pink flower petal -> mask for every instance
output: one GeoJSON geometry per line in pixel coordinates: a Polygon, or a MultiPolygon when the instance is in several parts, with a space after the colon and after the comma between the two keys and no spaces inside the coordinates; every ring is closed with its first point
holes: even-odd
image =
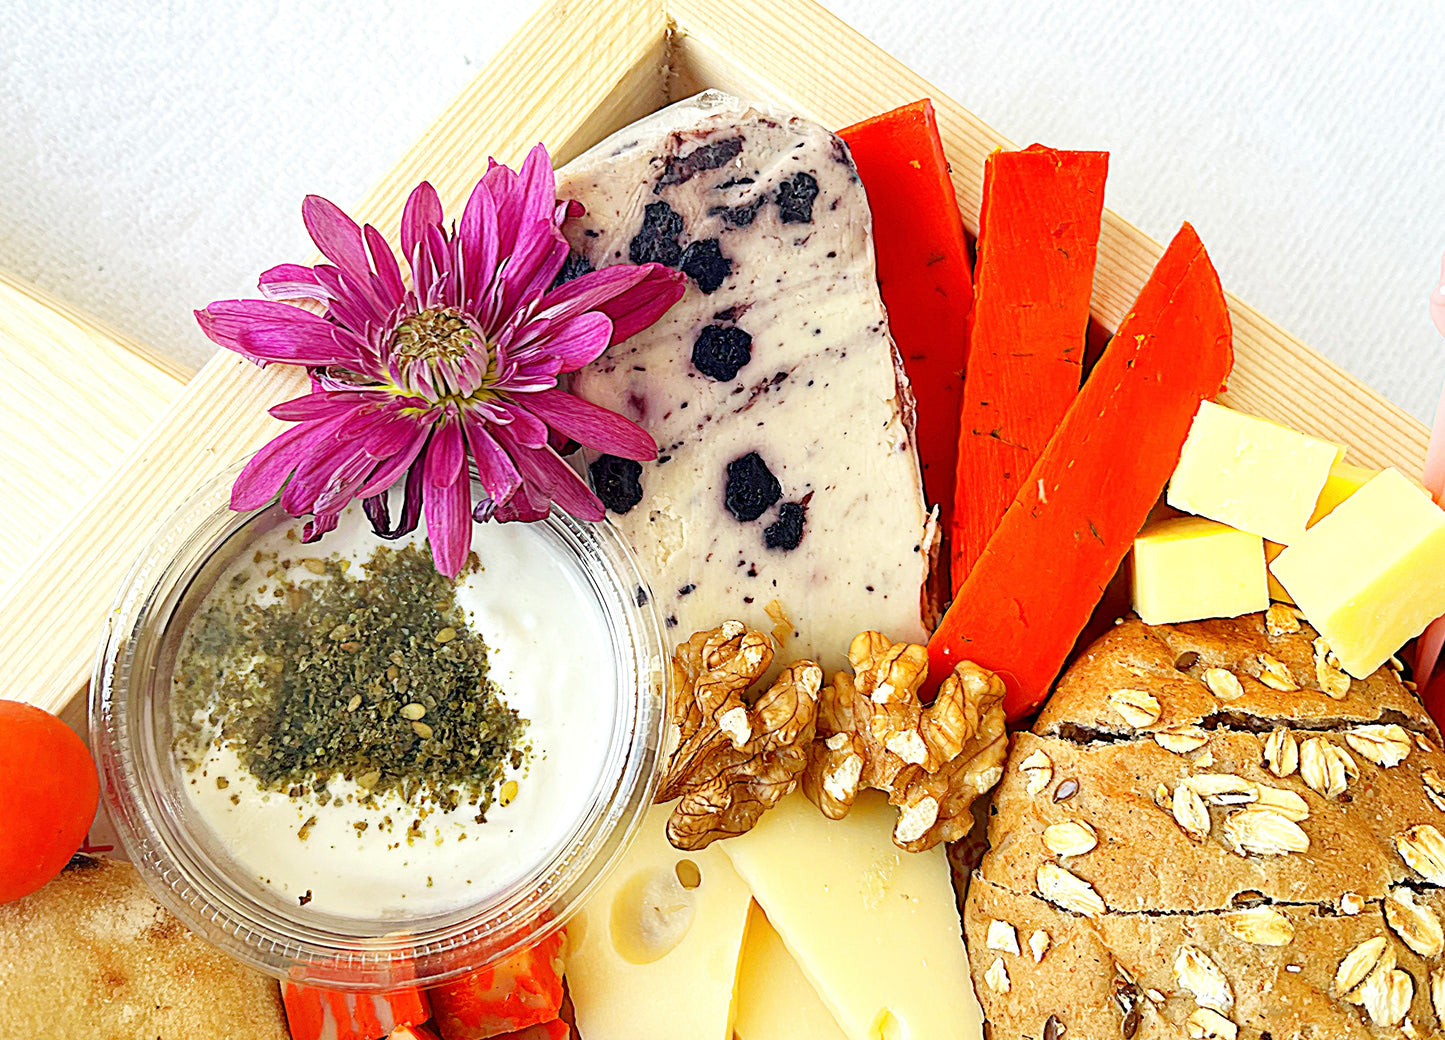
{"type": "Polygon", "coordinates": [[[296,422],[330,418],[349,413],[368,402],[362,391],[322,391],[280,403],[269,409],[269,414],[278,419],[296,422]]]}
{"type": "Polygon", "coordinates": [[[594,450],[638,461],[649,461],[657,457],[657,446],[652,437],[639,426],[618,414],[559,389],[527,395],[525,408],[553,429],[594,450]]]}
{"type": "Polygon", "coordinates": [[[559,373],[576,371],[595,360],[607,349],[613,338],[613,322],[601,311],[588,311],[574,317],[551,322],[538,348],[560,361],[559,373]]]}
{"type": "Polygon", "coordinates": [[[405,288],[396,258],[390,246],[380,232],[368,223],[363,230],[367,246],[379,285],[377,294],[391,311],[401,303],[405,293],[405,288]]]}
{"type": "Polygon", "coordinates": [[[459,482],[465,482],[465,444],[460,421],[454,417],[449,417],[434,427],[432,438],[425,450],[425,479],[427,486],[450,486],[459,482]]]}
{"type": "MultiPolygon", "coordinates": [[[[425,229],[432,226],[440,227],[444,216],[439,198],[434,188],[424,180],[413,190],[404,207],[401,223],[401,242],[403,255],[411,262],[417,255],[417,248],[425,238],[425,229]]],[[[417,273],[414,266],[413,273],[417,273]]]]}
{"type": "Polygon", "coordinates": [[[504,426],[511,438],[522,447],[535,449],[547,444],[548,434],[546,424],[519,405],[517,401],[508,399],[499,402],[498,409],[504,418],[499,425],[504,426]]]}
{"type": "Polygon", "coordinates": [[[338,207],[321,196],[308,195],[303,202],[302,211],[303,221],[313,241],[324,256],[350,277],[355,285],[369,287],[370,269],[360,227],[338,207]]]}
{"type": "MultiPolygon", "coordinates": [[[[444,476],[450,460],[444,459],[434,467],[432,457],[439,447],[447,451],[447,444],[439,444],[436,436],[426,450],[424,511],[428,535],[438,572],[454,578],[465,564],[471,542],[472,509],[470,483],[465,479],[457,479],[447,483],[438,483],[432,476],[444,476]]],[[[452,430],[460,441],[460,430],[454,423],[444,428],[452,430]]]]}
{"type": "Polygon", "coordinates": [[[462,264],[462,304],[468,311],[478,312],[482,295],[490,286],[498,261],[497,212],[496,204],[484,182],[479,180],[466,205],[458,230],[462,264]]]}
{"type": "Polygon", "coordinates": [[[395,450],[390,456],[381,459],[365,482],[357,491],[357,497],[366,498],[384,493],[415,465],[430,432],[430,426],[417,424],[413,426],[409,440],[395,450]]]}
{"type": "Polygon", "coordinates": [[[303,424],[288,429],[266,444],[246,463],[232,487],[231,508],[237,511],[247,511],[260,508],[270,502],[277,494],[291,473],[307,456],[309,428],[303,424]]]}
{"type": "Polygon", "coordinates": [[[523,202],[522,217],[523,221],[538,220],[553,222],[557,204],[554,172],[546,149],[540,142],[531,148],[517,173],[518,185],[522,193],[523,202]]]}
{"type": "Polygon", "coordinates": [[[485,423],[473,413],[467,411],[463,417],[466,439],[477,468],[479,482],[494,504],[499,505],[508,501],[522,483],[521,477],[515,465],[505,451],[488,431],[485,423]]]}
{"type": "Polygon", "coordinates": [[[654,323],[683,295],[686,280],[680,272],[659,264],[651,263],[640,265],[616,265],[584,274],[550,291],[542,300],[539,316],[568,316],[590,310],[598,310],[613,320],[611,345],[622,341],[654,323]]]}
{"type": "Polygon", "coordinates": [[[273,267],[262,273],[258,282],[261,293],[271,300],[278,301],[299,299],[325,302],[330,298],[329,294],[320,284],[312,269],[301,265],[284,264],[273,267]]]}
{"type": "Polygon", "coordinates": [[[278,363],[313,365],[338,365],[355,368],[361,360],[359,345],[355,339],[321,317],[289,304],[260,300],[231,300],[215,302],[194,314],[204,333],[215,342],[259,364],[278,363]]]}

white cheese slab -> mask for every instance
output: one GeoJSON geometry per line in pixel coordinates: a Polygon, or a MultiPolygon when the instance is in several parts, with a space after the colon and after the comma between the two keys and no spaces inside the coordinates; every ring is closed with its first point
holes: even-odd
{"type": "Polygon", "coordinates": [[[659,259],[688,273],[686,295],[657,324],[614,347],[575,377],[574,392],[639,422],[660,444],[658,461],[639,464],[589,458],[592,475],[617,524],[639,554],[673,641],[732,617],[768,632],[777,626],[766,608],[776,600],[795,629],[779,658],[812,657],[829,670],[844,667],[850,638],[866,627],[915,642],[925,638],[923,598],[931,534],[911,432],[910,401],[876,283],[869,205],[842,140],[816,124],[708,92],[624,129],[559,172],[558,194],[587,207],[564,228],[574,248],[591,266],[659,259]],[[741,495],[736,475],[729,509],[729,466],[757,477],[741,495]],[[641,497],[620,495],[635,476],[641,497]]]}

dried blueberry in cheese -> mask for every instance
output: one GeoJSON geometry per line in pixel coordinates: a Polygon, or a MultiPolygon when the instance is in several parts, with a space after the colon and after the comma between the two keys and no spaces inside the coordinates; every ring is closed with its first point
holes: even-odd
{"type": "Polygon", "coordinates": [[[764,544],[769,549],[789,551],[797,548],[803,537],[806,509],[802,503],[788,502],[781,505],[778,510],[777,520],[764,530],[764,544]]]}
{"type": "Polygon", "coordinates": [[[695,281],[702,293],[714,293],[731,272],[732,264],[730,259],[723,255],[717,239],[707,239],[689,244],[682,253],[679,266],[684,273],[695,281]]]}
{"type": "Polygon", "coordinates": [[[875,628],[895,639],[924,639],[923,589],[929,564],[928,524],[902,384],[876,283],[869,210],[845,146],[821,126],[709,92],[634,125],[559,171],[558,198],[577,199],[587,211],[563,226],[572,246],[598,268],[643,257],[690,268],[685,295],[657,324],[614,346],[572,378],[574,392],[635,420],[652,434],[661,452],[628,487],[641,499],[613,520],[634,548],[673,638],[683,638],[732,617],[767,632],[775,625],[765,610],[776,599],[799,632],[780,657],[813,656],[829,671],[845,666],[848,644],[860,629],[875,628]]]}
{"type": "Polygon", "coordinates": [[[655,193],[668,186],[683,183],[698,173],[719,168],[735,159],[742,149],[743,141],[741,137],[733,137],[702,145],[682,156],[670,156],[666,158],[663,173],[654,189],[655,193]]]}
{"type": "Polygon", "coordinates": [[[629,244],[628,260],[635,264],[654,262],[676,267],[682,259],[683,248],[677,240],[684,230],[683,218],[664,202],[652,202],[645,207],[642,224],[629,244]]]}
{"type": "Polygon", "coordinates": [[[776,197],[781,223],[810,223],[812,219],[812,209],[819,192],[817,179],[807,172],[800,172],[790,179],[782,182],[779,186],[776,197]]]}
{"type": "Polygon", "coordinates": [[[781,487],[777,479],[757,452],[751,452],[727,464],[724,499],[726,508],[738,521],[749,522],[759,519],[782,495],[781,487]]]}
{"type": "Polygon", "coordinates": [[[607,509],[616,514],[626,514],[641,501],[643,494],[641,485],[642,463],[606,454],[597,457],[589,466],[589,475],[594,491],[607,509]]]}
{"type": "Polygon", "coordinates": [[[713,324],[709,324],[702,329],[694,343],[691,361],[697,370],[712,379],[727,383],[736,378],[739,372],[751,359],[752,337],[741,328],[713,324]]]}

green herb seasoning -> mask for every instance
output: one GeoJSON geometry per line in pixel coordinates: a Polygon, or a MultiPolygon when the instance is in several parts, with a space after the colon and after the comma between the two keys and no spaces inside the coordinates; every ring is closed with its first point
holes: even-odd
{"type": "Polygon", "coordinates": [[[229,590],[215,590],[191,625],[174,674],[173,709],[176,754],[195,767],[213,743],[226,744],[265,788],[328,803],[327,782],[337,773],[363,788],[366,802],[392,792],[421,807],[451,809],[467,800],[483,817],[507,766],[521,766],[526,722],[504,704],[502,692],[488,676],[488,648],[467,626],[450,581],[438,574],[425,545],[377,549],[359,577],[350,574],[349,560],[299,560],[309,579],[296,582],[288,574],[299,563],[257,553],[255,572],[236,577],[229,590]]]}

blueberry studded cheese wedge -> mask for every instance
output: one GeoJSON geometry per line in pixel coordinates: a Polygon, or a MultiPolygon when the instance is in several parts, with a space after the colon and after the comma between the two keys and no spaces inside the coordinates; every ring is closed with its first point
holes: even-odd
{"type": "Polygon", "coordinates": [[[766,609],[776,601],[795,629],[780,657],[811,656],[830,669],[844,667],[849,640],[862,628],[877,628],[895,639],[923,639],[923,589],[929,566],[929,530],[907,404],[908,396],[877,287],[867,200],[843,142],[816,124],[709,92],[629,126],[559,172],[558,197],[579,200],[587,211],[564,226],[578,267],[652,261],[678,267],[687,277],[686,295],[659,323],[618,345],[575,377],[573,391],[642,424],[659,444],[659,459],[639,464],[604,456],[587,459],[591,483],[639,554],[674,641],[733,617],[769,632],[778,628],[766,609]]]}

